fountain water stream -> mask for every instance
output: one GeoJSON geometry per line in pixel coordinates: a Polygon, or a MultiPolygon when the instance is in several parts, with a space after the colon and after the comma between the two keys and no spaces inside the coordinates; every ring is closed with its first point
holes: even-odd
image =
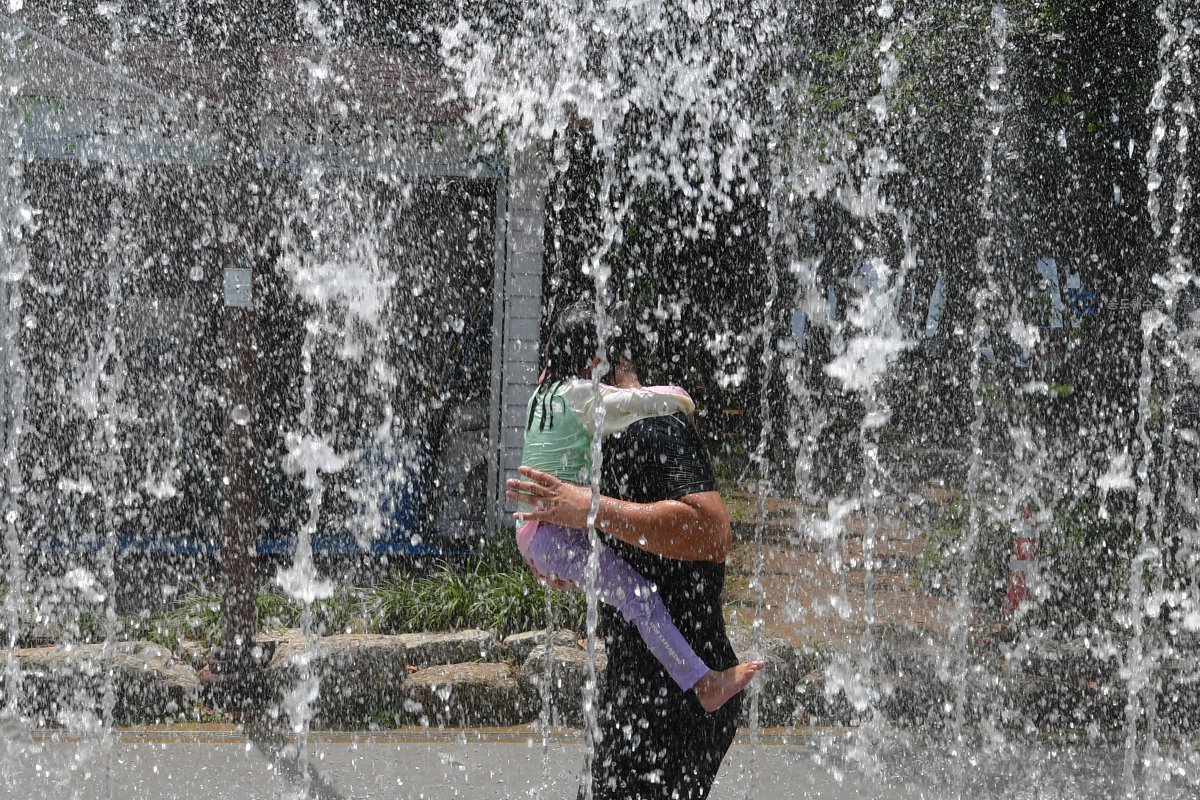
{"type": "MultiPolygon", "coordinates": [[[[287,435],[288,452],[283,461],[284,471],[300,477],[307,499],[307,513],[299,529],[291,567],[280,570],[274,579],[284,592],[302,605],[301,626],[306,648],[296,656],[297,682],[285,696],[282,704],[292,730],[297,736],[296,749],[303,779],[296,796],[305,798],[310,790],[308,734],[314,705],[320,695],[321,679],[317,669],[319,635],[313,624],[313,603],[333,596],[333,586],[317,574],[313,557],[313,540],[319,530],[325,488],[322,473],[339,473],[347,463],[318,428],[314,382],[314,350],[331,325],[328,310],[347,298],[339,289],[353,286],[356,277],[348,264],[347,274],[336,274],[337,231],[324,223],[323,208],[333,200],[322,185],[322,170],[315,165],[305,169],[300,188],[304,233],[289,232],[284,241],[284,259],[289,264],[293,287],[316,308],[304,322],[304,338],[301,346],[302,404],[294,431],[287,435]]],[[[333,46],[331,26],[322,24],[319,11],[314,3],[299,3],[296,12],[301,24],[317,43],[318,57],[309,63],[308,100],[315,105],[321,104],[333,46]]],[[[319,128],[315,136],[316,165],[322,161],[327,133],[319,128]]]]}
{"type": "MultiPolygon", "coordinates": [[[[481,427],[493,496],[509,465],[514,414],[536,374],[539,324],[578,293],[594,301],[600,360],[593,382],[612,376],[606,344],[631,327],[665,354],[662,377],[689,384],[737,521],[729,616],[752,612],[743,659],[771,657],[796,686],[755,679],[747,697],[747,753],[733,793],[761,795],[778,736],[764,728],[794,704],[787,737],[802,719],[854,728],[813,734],[819,768],[899,786],[922,764],[938,772],[936,796],[966,797],[980,790],[979,763],[1029,757],[1028,781],[1058,774],[1044,737],[1121,762],[1106,788],[1157,797],[1194,789],[1200,610],[1199,280],[1194,266],[1196,13],[1180,0],[1120,18],[1138,33],[1109,48],[1120,32],[1075,7],[1042,13],[1021,2],[826,2],[802,9],[781,0],[491,2],[430,11],[306,0],[280,10],[242,3],[148,9],[127,0],[90,6],[8,0],[0,21],[0,251],[3,438],[3,784],[53,730],[75,748],[38,762],[63,785],[89,771],[117,798],[122,638],[152,634],[126,611],[135,588],[159,602],[188,592],[230,543],[216,533],[240,487],[263,493],[242,530],[286,561],[269,585],[300,610],[280,707],[299,772],[294,795],[316,796],[313,725],[344,688],[329,674],[322,612],[343,588],[321,558],[373,552],[402,495],[413,508],[447,491],[431,442],[464,415],[449,390],[473,326],[492,338],[492,401],[481,427]],[[271,14],[250,98],[261,118],[235,155],[223,52],[234,10],[271,14]],[[220,268],[244,256],[254,261],[251,292],[263,335],[245,346],[262,367],[258,396],[219,381],[243,354],[222,322],[220,268]],[[21,648],[48,635],[67,654],[72,690],[31,712],[48,679],[21,648]],[[1023,596],[1003,611],[1013,541],[1026,522],[1040,534],[1041,558],[1023,596]],[[1126,60],[1109,75],[1060,62],[1091,48],[1126,60]],[[223,462],[238,426],[249,426],[247,478],[223,462]],[[244,209],[227,210],[234,164],[254,166],[244,209]],[[518,197],[525,169],[549,185],[545,197],[518,197]],[[400,119],[403,104],[428,107],[428,126],[400,119]],[[1130,160],[1144,170],[1144,185],[1124,184],[1130,160]],[[519,278],[537,291],[494,298],[519,278]],[[556,225],[539,238],[530,208],[556,225]],[[462,209],[437,206],[458,191],[462,209]]],[[[598,726],[598,513],[603,450],[592,444],[583,703],[584,796],[589,797],[598,726]]],[[[504,513],[493,497],[469,497],[482,511],[466,537],[438,538],[441,518],[397,546],[474,545],[504,513]]],[[[541,796],[552,796],[555,691],[540,687],[541,796]]],[[[552,678],[555,621],[547,598],[543,670],[552,678]]]]}
{"type": "MultiPolygon", "coordinates": [[[[766,598],[762,580],[766,561],[765,554],[764,531],[767,520],[767,499],[773,492],[773,478],[768,452],[774,431],[774,415],[768,395],[764,392],[761,399],[762,428],[754,457],[758,471],[758,484],[754,534],[755,557],[750,586],[754,593],[754,611],[749,652],[741,655],[745,659],[757,659],[761,657],[763,617],[766,598]]],[[[761,342],[761,367],[764,374],[770,374],[774,366],[776,345],[773,333],[773,319],[779,294],[776,239],[781,235],[778,201],[773,191],[768,198],[768,224],[764,245],[768,279],[768,292],[759,331],[761,342]]],[[[748,720],[752,753],[748,765],[750,775],[746,781],[746,799],[750,799],[755,789],[753,775],[756,771],[758,754],[762,695],[761,683],[748,688],[750,705],[748,720]]],[[[771,186],[779,185],[778,174],[772,175],[771,186]]]]}
{"type": "MultiPolygon", "coordinates": [[[[953,731],[955,744],[962,754],[967,746],[966,723],[968,681],[963,678],[971,674],[969,650],[972,619],[970,574],[980,537],[981,515],[986,505],[981,489],[985,469],[983,432],[988,411],[981,391],[984,351],[997,331],[1007,327],[994,319],[1000,306],[995,277],[993,238],[996,234],[994,190],[997,178],[996,161],[999,154],[999,133],[1004,124],[1005,108],[1001,95],[1006,68],[1005,50],[1008,34],[1008,22],[1004,4],[995,4],[993,8],[990,35],[993,57],[983,89],[986,129],[980,190],[980,215],[986,229],[976,242],[976,270],[983,283],[974,299],[975,311],[970,339],[970,394],[973,405],[973,418],[971,423],[969,463],[965,489],[969,512],[966,535],[961,546],[959,571],[952,625],[953,646],[955,655],[952,674],[959,678],[955,681],[953,731]]],[[[966,760],[960,757],[956,766],[956,792],[961,799],[966,790],[966,760]]]]}
{"type": "Polygon", "coordinates": [[[1162,236],[1163,222],[1158,196],[1168,166],[1175,166],[1171,224],[1166,244],[1166,269],[1152,278],[1161,293],[1161,307],[1141,313],[1142,346],[1138,387],[1137,441],[1141,455],[1136,474],[1136,529],[1142,536],[1129,573],[1127,623],[1131,633],[1121,669],[1129,688],[1125,710],[1125,753],[1123,774],[1126,797],[1159,792],[1172,773],[1169,759],[1164,758],[1158,722],[1164,661],[1172,652],[1166,630],[1176,628],[1174,603],[1166,603],[1170,551],[1175,548],[1167,534],[1167,497],[1173,493],[1178,427],[1174,411],[1179,385],[1181,345],[1178,308],[1181,292],[1196,280],[1183,247],[1183,232],[1192,202],[1189,142],[1195,111],[1192,99],[1191,43],[1196,21],[1179,17],[1175,4],[1167,1],[1157,7],[1155,16],[1164,29],[1158,48],[1159,77],[1148,107],[1155,119],[1146,159],[1148,207],[1155,236],[1162,236]],[[1167,94],[1177,80],[1179,98],[1171,104],[1176,138],[1174,165],[1165,165],[1161,148],[1167,136],[1167,94]],[[1161,391],[1160,414],[1151,414],[1151,397],[1161,391]],[[1151,425],[1158,429],[1152,440],[1151,425]]]}
{"type": "MultiPolygon", "coordinates": [[[[104,308],[95,363],[87,372],[88,379],[97,381],[94,387],[80,387],[80,397],[86,399],[95,398],[96,407],[84,409],[95,423],[92,448],[98,459],[93,483],[97,486],[103,511],[97,518],[98,528],[93,534],[99,544],[98,585],[102,587],[103,617],[103,641],[100,652],[101,664],[111,664],[118,637],[116,599],[119,588],[116,567],[119,528],[121,524],[122,486],[126,466],[123,462],[120,423],[131,415],[123,407],[126,371],[120,313],[130,265],[139,265],[146,260],[133,243],[129,228],[133,215],[123,199],[135,195],[140,176],[138,169],[115,154],[105,169],[105,181],[113,185],[112,198],[108,207],[109,229],[102,246],[104,258],[104,308]]],[[[116,703],[116,671],[110,668],[104,674],[100,707],[98,757],[106,798],[114,798],[116,789],[112,783],[114,714],[116,703]]],[[[108,64],[115,74],[122,74],[125,45],[124,10],[120,3],[101,4],[97,11],[109,22],[108,64]]]]}
{"type": "MultiPolygon", "coordinates": [[[[29,611],[25,590],[25,554],[21,539],[23,478],[18,458],[24,429],[25,395],[25,367],[20,349],[22,284],[28,270],[28,252],[25,239],[32,227],[33,213],[24,190],[22,161],[9,155],[18,151],[20,114],[18,107],[7,105],[0,110],[2,153],[6,167],[0,171],[0,278],[3,290],[3,338],[0,342],[3,358],[0,380],[4,392],[3,475],[6,505],[3,517],[4,575],[8,588],[3,601],[5,625],[5,668],[3,716],[6,738],[21,741],[22,668],[15,656],[21,620],[29,611]]],[[[10,27],[3,35],[4,58],[0,67],[0,81],[17,92],[22,82],[21,66],[16,54],[16,44],[23,31],[10,27]]]]}

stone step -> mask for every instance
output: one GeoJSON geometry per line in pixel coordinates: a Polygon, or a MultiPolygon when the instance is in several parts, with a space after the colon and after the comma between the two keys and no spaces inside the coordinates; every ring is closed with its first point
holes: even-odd
{"type": "MultiPolygon", "coordinates": [[[[544,702],[548,706],[550,724],[558,726],[580,726],[584,723],[582,700],[587,677],[587,652],[571,642],[563,647],[556,642],[549,649],[542,643],[530,651],[521,668],[521,677],[530,688],[532,696],[537,699],[537,709],[540,714],[544,702]]],[[[595,670],[598,686],[602,685],[603,677],[607,664],[607,658],[602,649],[596,653],[595,670]]]]}
{"type": "Polygon", "coordinates": [[[34,727],[88,724],[87,719],[98,720],[103,717],[105,690],[111,690],[114,703],[113,718],[115,722],[165,723],[185,720],[198,699],[199,685],[196,670],[183,659],[157,644],[145,641],[114,642],[107,651],[103,644],[59,645],[15,650],[15,656],[21,672],[22,711],[34,727]]]}
{"type": "Polygon", "coordinates": [[[522,723],[532,719],[536,712],[535,698],[527,684],[519,679],[516,668],[506,663],[463,663],[428,667],[410,676],[404,689],[402,706],[397,716],[425,726],[467,728],[485,726],[508,726],[522,723]]]}
{"type": "MultiPolygon", "coordinates": [[[[507,637],[503,640],[503,650],[505,658],[519,664],[524,664],[530,653],[535,649],[546,644],[548,638],[545,629],[514,634],[507,637]]],[[[572,648],[578,649],[580,635],[566,629],[556,629],[548,640],[553,642],[554,647],[559,649],[572,648]]]]}

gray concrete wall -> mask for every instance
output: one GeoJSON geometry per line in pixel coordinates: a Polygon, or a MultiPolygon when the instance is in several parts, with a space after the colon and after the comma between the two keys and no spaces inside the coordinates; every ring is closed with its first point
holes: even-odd
{"type": "Polygon", "coordinates": [[[521,153],[512,159],[504,196],[506,226],[503,235],[504,273],[498,283],[498,313],[501,317],[495,342],[500,364],[495,433],[497,470],[495,489],[495,524],[512,525],[504,492],[504,480],[515,474],[520,462],[527,402],[536,384],[540,349],[539,341],[544,253],[545,201],[549,183],[549,164],[540,153],[521,153]]]}

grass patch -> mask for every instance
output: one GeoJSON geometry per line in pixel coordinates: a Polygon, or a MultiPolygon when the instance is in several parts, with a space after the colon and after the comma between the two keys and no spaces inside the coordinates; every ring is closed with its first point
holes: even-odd
{"type": "MultiPolygon", "coordinates": [[[[222,628],[220,593],[195,589],[183,597],[171,610],[137,622],[127,623],[123,631],[123,637],[145,639],[173,647],[181,640],[195,640],[209,647],[219,642],[222,628]]],[[[332,597],[314,603],[312,609],[312,625],[317,634],[325,635],[349,631],[371,632],[379,603],[378,589],[349,586],[338,586],[332,597]]],[[[264,631],[299,627],[303,610],[301,605],[276,588],[261,590],[256,599],[255,608],[257,630],[264,631]]]]}
{"type": "MultiPolygon", "coordinates": [[[[441,561],[420,574],[398,574],[382,585],[370,587],[338,586],[333,596],[312,605],[314,628],[320,635],[352,631],[386,634],[458,630],[475,628],[493,631],[498,637],[546,627],[547,593],[557,626],[581,630],[584,624],[585,604],[583,594],[553,591],[537,580],[522,562],[511,533],[498,532],[482,551],[458,561],[441,561]]],[[[121,637],[145,639],[173,648],[182,640],[196,640],[209,647],[217,643],[221,635],[221,597],[216,591],[193,587],[171,610],[142,620],[122,621],[121,637]]],[[[255,602],[258,630],[290,628],[300,625],[302,606],[274,588],[261,590],[255,602]]]]}

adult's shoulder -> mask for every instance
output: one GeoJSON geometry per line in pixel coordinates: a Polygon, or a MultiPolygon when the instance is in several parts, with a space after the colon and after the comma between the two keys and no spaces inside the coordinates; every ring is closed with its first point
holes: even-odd
{"type": "Polygon", "coordinates": [[[691,421],[682,414],[642,419],[621,433],[609,437],[605,444],[605,477],[614,494],[625,499],[640,502],[679,498],[690,494],[716,490],[716,483],[710,462],[700,436],[691,421]]]}

